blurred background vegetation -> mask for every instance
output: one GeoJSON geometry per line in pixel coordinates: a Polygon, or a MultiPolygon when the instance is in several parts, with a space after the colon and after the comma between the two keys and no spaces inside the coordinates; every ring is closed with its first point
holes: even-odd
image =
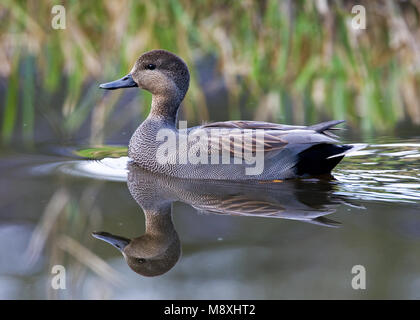
{"type": "Polygon", "coordinates": [[[374,133],[393,134],[398,126],[418,129],[420,124],[420,1],[329,1],[325,0],[307,1],[226,1],[176,0],[133,1],[125,0],[93,1],[2,0],[0,4],[0,131],[2,144],[9,144],[17,140],[29,145],[55,137],[71,141],[88,131],[89,144],[127,141],[134,128],[149,111],[150,95],[137,89],[121,90],[106,93],[98,89],[99,83],[116,79],[128,73],[134,62],[143,52],[157,48],[163,48],[174,52],[186,60],[191,69],[192,81],[180,117],[198,125],[202,121],[230,119],[252,119],[299,124],[308,124],[327,119],[346,119],[350,127],[368,137],[374,133]],[[367,28],[363,31],[351,28],[352,8],[356,3],[366,7],[367,28]],[[66,30],[54,30],[51,26],[52,6],[60,3],[66,8],[66,30]]]}
{"type": "MultiPolygon", "coordinates": [[[[259,1],[142,0],[0,0],[0,154],[2,158],[0,180],[0,212],[4,263],[0,267],[0,296],[7,284],[24,298],[43,297],[89,298],[116,297],[110,284],[118,284],[127,270],[113,260],[119,253],[99,244],[90,235],[93,230],[106,230],[135,235],[145,226],[143,217],[135,218],[139,209],[122,184],[73,177],[59,173],[35,176],[33,169],[46,162],[43,151],[52,144],[55,156],[61,149],[67,156],[66,144],[79,147],[76,155],[87,158],[118,157],[126,154],[126,148],[108,145],[126,145],[131,134],[149,111],[151,95],[136,88],[106,92],[98,89],[99,83],[114,80],[128,73],[136,59],[145,51],[162,48],[175,52],[189,64],[193,80],[179,116],[191,125],[229,119],[252,119],[297,124],[310,124],[323,120],[346,119],[351,133],[360,133],[365,141],[377,135],[381,144],[405,131],[409,135],[420,135],[420,0],[334,1],[263,0],[259,1]],[[49,285],[52,265],[69,265],[69,289],[60,293],[49,285]],[[367,30],[356,30],[351,27],[352,8],[357,3],[366,7],[367,30]],[[58,3],[66,8],[66,30],[56,30],[51,27],[52,7],[58,3]],[[37,148],[32,157],[17,157],[9,150],[15,147],[25,149],[37,148]],[[9,249],[27,245],[20,238],[28,236],[29,245],[24,253],[9,249]],[[98,276],[92,282],[88,269],[98,276]]],[[[320,229],[293,229],[290,225],[259,221],[264,238],[255,233],[255,220],[212,220],[211,216],[190,214],[195,210],[182,204],[176,205],[175,221],[183,238],[184,264],[180,263],[174,277],[156,287],[155,282],[134,282],[134,277],[129,278],[133,291],[121,290],[123,298],[185,297],[185,292],[197,294],[196,288],[206,288],[199,297],[219,296],[221,281],[227,284],[224,294],[247,294],[264,297],[302,297],[302,286],[308,287],[303,296],[331,297],[331,288],[342,295],[342,271],[356,259],[361,259],[377,269],[375,286],[367,294],[371,297],[417,297],[418,270],[415,249],[417,245],[416,210],[389,203],[367,205],[370,214],[350,222],[347,208],[341,209],[342,219],[357,227],[344,229],[334,240],[320,229]],[[297,241],[295,246],[280,247],[283,239],[302,239],[302,231],[313,239],[312,243],[333,244],[321,255],[304,241],[297,241]],[[343,251],[350,252],[325,279],[325,257],[341,257],[343,251]],[[263,261],[254,259],[266,272],[258,273],[259,269],[237,254],[250,257],[248,246],[257,253],[263,249],[263,261]],[[245,290],[241,281],[249,276],[258,279],[245,290]],[[202,272],[215,263],[215,267],[203,278],[202,272]],[[394,212],[407,214],[407,220],[394,212]],[[197,267],[197,261],[207,265],[197,267]],[[209,226],[204,233],[202,225],[209,226]]],[[[341,175],[348,178],[338,191],[371,199],[410,199],[416,195],[416,162],[419,156],[415,145],[400,147],[387,153],[381,149],[364,157],[346,159],[341,175]],[[378,167],[394,172],[385,177],[381,170],[372,174],[366,171],[378,167]],[[394,188],[384,184],[398,177],[394,188]],[[352,170],[362,168],[360,179],[352,170]]],[[[357,291],[349,289],[351,297],[359,297],[357,291]]]]}

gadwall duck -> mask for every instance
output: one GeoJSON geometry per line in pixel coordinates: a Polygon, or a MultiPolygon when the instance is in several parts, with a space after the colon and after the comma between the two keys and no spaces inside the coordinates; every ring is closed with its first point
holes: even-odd
{"type": "Polygon", "coordinates": [[[185,62],[175,54],[164,50],[153,50],[142,55],[137,61],[129,74],[118,80],[100,85],[102,89],[112,90],[121,88],[138,87],[152,93],[152,103],[149,115],[137,129],[131,138],[129,144],[128,156],[139,166],[150,171],[182,178],[218,180],[267,180],[286,179],[319,175],[329,175],[331,171],[348,152],[357,148],[352,145],[339,145],[332,131],[336,125],[345,121],[330,121],[308,126],[298,126],[284,125],[259,121],[231,121],[210,123],[190,128],[176,128],[178,110],[188,90],[190,77],[189,71],[185,62]],[[219,151],[214,158],[213,150],[219,151]]]}

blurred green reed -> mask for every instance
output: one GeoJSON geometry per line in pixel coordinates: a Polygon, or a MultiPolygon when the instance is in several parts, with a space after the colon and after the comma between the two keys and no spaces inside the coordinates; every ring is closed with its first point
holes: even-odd
{"type": "MultiPolygon", "coordinates": [[[[398,123],[420,124],[420,92],[419,88],[420,62],[420,3],[414,0],[408,1],[280,1],[276,0],[254,1],[157,0],[151,1],[108,0],[99,1],[3,0],[0,6],[0,75],[6,82],[6,94],[0,100],[2,142],[8,142],[16,130],[21,130],[25,141],[31,141],[36,123],[35,102],[42,95],[48,97],[39,113],[59,112],[55,126],[70,135],[78,131],[92,111],[102,114],[91,122],[97,134],[109,117],[121,93],[114,93],[116,98],[106,100],[97,88],[98,82],[114,79],[128,72],[136,58],[145,51],[156,48],[162,48],[175,52],[186,60],[191,69],[192,79],[190,90],[184,103],[183,117],[192,121],[210,120],[203,91],[198,82],[198,71],[201,57],[214,56],[217,60],[217,68],[229,92],[229,100],[226,107],[231,119],[242,118],[307,124],[326,119],[346,119],[350,125],[366,134],[376,131],[391,132],[398,123]],[[368,21],[366,30],[354,30],[351,26],[351,9],[354,4],[364,4],[368,21]],[[51,9],[54,4],[62,4],[66,9],[66,30],[54,30],[51,26],[51,9]],[[61,105],[52,105],[54,93],[65,97],[61,105]]],[[[142,91],[142,114],[147,115],[151,97],[142,91]]],[[[99,134],[93,141],[99,143],[105,138],[99,134]]]]}

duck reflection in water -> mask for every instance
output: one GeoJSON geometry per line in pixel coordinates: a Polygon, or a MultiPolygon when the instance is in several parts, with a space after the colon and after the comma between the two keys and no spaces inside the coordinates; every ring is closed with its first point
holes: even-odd
{"type": "Polygon", "coordinates": [[[171,206],[173,202],[180,201],[190,205],[199,211],[226,215],[249,216],[269,218],[282,218],[302,221],[329,227],[335,227],[340,224],[324,216],[334,212],[341,203],[345,202],[342,196],[335,195],[333,191],[333,185],[330,181],[308,180],[291,180],[272,182],[245,182],[201,181],[176,178],[149,172],[142,169],[133,164],[129,164],[128,187],[131,194],[143,210],[145,217],[145,233],[137,238],[130,239],[105,232],[93,232],[94,237],[107,242],[120,250],[130,268],[134,271],[144,276],[156,276],[164,274],[174,267],[181,255],[181,242],[172,220],[171,206]]]}

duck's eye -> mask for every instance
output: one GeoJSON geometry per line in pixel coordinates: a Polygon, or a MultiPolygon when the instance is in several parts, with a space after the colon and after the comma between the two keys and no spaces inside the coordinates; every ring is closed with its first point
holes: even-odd
{"type": "Polygon", "coordinates": [[[154,70],[156,67],[156,65],[154,64],[148,64],[146,67],[146,69],[150,70],[154,70]]]}
{"type": "Polygon", "coordinates": [[[145,263],[147,261],[143,258],[137,258],[137,262],[143,264],[141,263],[145,263]]]}

